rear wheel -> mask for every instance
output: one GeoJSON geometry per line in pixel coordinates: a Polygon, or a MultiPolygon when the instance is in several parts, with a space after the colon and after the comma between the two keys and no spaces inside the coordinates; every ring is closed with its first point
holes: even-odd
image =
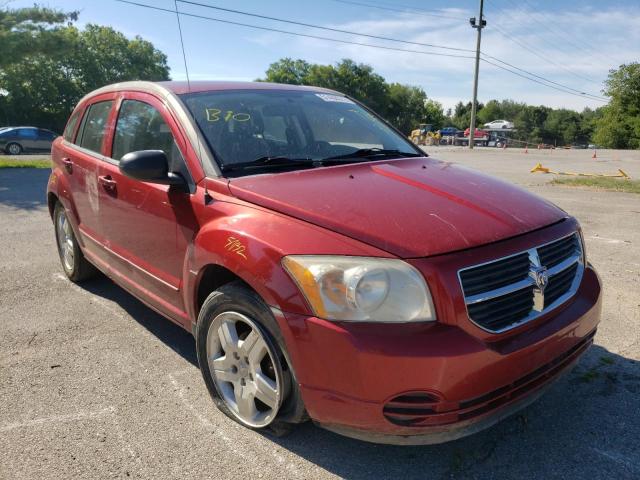
{"type": "Polygon", "coordinates": [[[9,143],[6,148],[6,152],[11,155],[19,155],[23,150],[22,146],[20,144],[13,142],[15,143],[9,143]]]}
{"type": "Polygon", "coordinates": [[[95,275],[96,271],[95,267],[90,263],[86,259],[81,251],[65,210],[61,203],[57,202],[54,211],[54,223],[57,245],[61,263],[64,271],[67,277],[74,282],[79,282],[87,279],[95,275]]]}
{"type": "MultiPolygon", "coordinates": [[[[204,303],[199,316],[196,337],[199,364],[207,387],[218,408],[233,420],[251,429],[266,430],[279,434],[287,433],[292,425],[282,419],[292,412],[304,412],[295,380],[284,354],[283,341],[276,322],[268,308],[256,294],[238,281],[224,286],[211,294],[204,303]]],[[[289,418],[290,422],[300,421],[302,414],[296,419],[289,418]]]]}

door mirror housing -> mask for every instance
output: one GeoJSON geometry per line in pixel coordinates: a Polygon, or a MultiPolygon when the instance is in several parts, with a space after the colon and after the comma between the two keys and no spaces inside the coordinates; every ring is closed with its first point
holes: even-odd
{"type": "Polygon", "coordinates": [[[169,171],[169,163],[166,154],[160,150],[142,150],[128,153],[122,157],[119,163],[119,170],[126,176],[141,181],[159,184],[186,187],[186,182],[182,176],[169,171]]]}

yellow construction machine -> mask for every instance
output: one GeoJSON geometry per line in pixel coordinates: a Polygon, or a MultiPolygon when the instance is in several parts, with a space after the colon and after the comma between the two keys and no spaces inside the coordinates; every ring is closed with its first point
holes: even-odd
{"type": "Polygon", "coordinates": [[[438,145],[441,139],[441,135],[439,131],[433,131],[433,125],[429,124],[419,124],[418,128],[412,131],[409,137],[410,140],[417,145],[438,145]]]}

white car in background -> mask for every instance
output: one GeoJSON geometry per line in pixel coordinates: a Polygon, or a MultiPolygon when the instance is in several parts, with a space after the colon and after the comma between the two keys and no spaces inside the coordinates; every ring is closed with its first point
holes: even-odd
{"type": "Polygon", "coordinates": [[[494,121],[487,123],[484,124],[484,128],[493,129],[511,129],[515,128],[513,123],[506,120],[494,120],[494,121]]]}

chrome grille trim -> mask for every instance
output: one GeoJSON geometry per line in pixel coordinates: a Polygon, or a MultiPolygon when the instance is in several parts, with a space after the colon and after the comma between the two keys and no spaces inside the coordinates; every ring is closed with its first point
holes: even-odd
{"type": "MultiPolygon", "coordinates": [[[[491,333],[503,333],[535,319],[544,314],[556,308],[565,302],[575,294],[581,282],[584,269],[584,259],[582,242],[577,231],[573,233],[524,251],[489,261],[463,268],[458,271],[458,279],[462,290],[468,317],[473,323],[482,329],[491,333]],[[465,288],[462,273],[471,270],[477,270],[484,267],[524,253],[529,257],[529,276],[523,279],[505,286],[468,296],[464,294],[465,288]],[[514,322],[499,328],[489,328],[474,320],[469,310],[469,306],[503,297],[507,300],[506,296],[528,288],[533,288],[533,306],[527,315],[514,322]],[[534,269],[545,271],[549,280],[576,264],[575,274],[569,288],[553,302],[545,307],[544,291],[548,284],[541,290],[536,283],[534,269]],[[547,269],[545,265],[541,263],[540,249],[555,244],[566,244],[566,239],[573,236],[576,245],[574,251],[560,261],[547,269]]],[[[565,245],[561,245],[560,249],[566,249],[565,245]]]]}

